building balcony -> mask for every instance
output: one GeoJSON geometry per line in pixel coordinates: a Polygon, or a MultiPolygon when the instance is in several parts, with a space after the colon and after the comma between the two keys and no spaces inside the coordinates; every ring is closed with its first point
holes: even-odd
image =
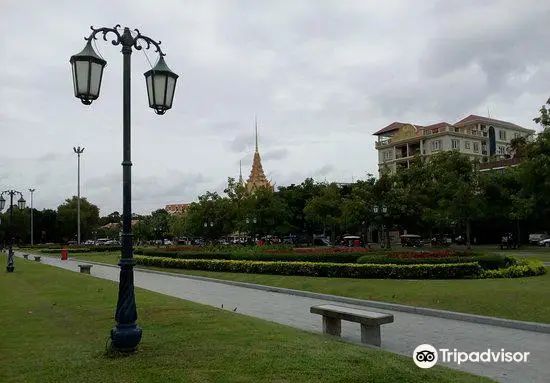
{"type": "Polygon", "coordinates": [[[375,148],[384,147],[390,145],[392,141],[391,139],[385,139],[387,140],[379,141],[375,141],[375,148]]]}
{"type": "Polygon", "coordinates": [[[515,166],[519,164],[521,162],[521,158],[516,157],[514,158],[504,159],[492,161],[484,163],[479,164],[479,169],[480,171],[489,170],[497,168],[503,168],[511,166],[515,166]]]}

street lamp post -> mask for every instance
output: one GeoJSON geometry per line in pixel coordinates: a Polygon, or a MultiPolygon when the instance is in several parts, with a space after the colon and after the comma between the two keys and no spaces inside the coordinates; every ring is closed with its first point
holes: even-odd
{"type": "Polygon", "coordinates": [[[213,237],[211,232],[214,225],[213,221],[210,221],[207,219],[208,220],[204,222],[205,233],[206,237],[210,239],[211,241],[213,238],[213,237]],[[212,229],[208,230],[208,228],[209,227],[212,229]]]}
{"type": "Polygon", "coordinates": [[[388,211],[388,209],[387,205],[383,204],[382,203],[379,207],[378,205],[373,206],[373,211],[376,215],[380,214],[382,221],[382,228],[381,232],[382,236],[381,241],[382,247],[384,247],[384,239],[386,243],[386,247],[389,249],[391,248],[391,244],[389,236],[389,229],[386,228],[384,222],[385,217],[388,211]]]}
{"type": "Polygon", "coordinates": [[[5,205],[6,200],[4,198],[5,194],[10,196],[10,222],[8,228],[8,236],[9,244],[7,265],[6,269],[8,273],[14,271],[13,246],[13,236],[12,232],[13,216],[13,199],[14,195],[19,195],[20,197],[17,203],[19,209],[24,209],[26,201],[25,201],[21,192],[14,190],[7,190],[0,193],[0,211],[2,211],[5,205]]]}
{"type": "Polygon", "coordinates": [[[77,244],[80,245],[81,243],[81,238],[80,205],[80,201],[81,203],[80,196],[80,159],[82,152],[83,154],[84,148],[79,146],[77,147],[73,147],[73,150],[75,154],[77,154],[78,159],[77,180],[77,199],[78,197],[77,204],[77,244]]]}
{"type": "Polygon", "coordinates": [[[35,245],[34,244],[34,233],[33,214],[33,193],[34,193],[36,189],[32,188],[30,188],[29,191],[31,195],[31,199],[30,216],[30,241],[31,246],[35,245]]]}
{"type": "Polygon", "coordinates": [[[120,268],[119,291],[115,317],[117,324],[112,329],[110,334],[112,349],[123,352],[134,352],[142,338],[142,329],[136,324],[137,314],[134,291],[133,258],[133,247],[131,221],[132,217],[131,202],[131,61],[132,48],[140,51],[144,42],[146,50],[153,46],[159,55],[158,63],[152,69],[144,73],[147,89],[149,106],[154,109],[157,114],[161,115],[171,108],[175,91],[175,87],[178,76],[169,69],[165,62],[160,43],[142,34],[136,28],[134,35],[127,26],[120,33],[121,25],[117,25],[113,28],[104,27],[96,29],[91,27],[92,31],[88,38],[84,38],[87,42],[83,50],[70,58],[72,70],[75,97],[79,98],[83,104],[89,105],[99,97],[102,76],[106,61],[94,51],[91,42],[97,39],[96,35],[101,34],[104,40],[109,33],[114,35],[112,45],[122,45],[123,63],[123,172],[123,221],[121,258],[119,264],[120,268]]]}
{"type": "Polygon", "coordinates": [[[252,227],[253,241],[255,244],[256,240],[256,228],[257,218],[255,217],[251,217],[253,218],[246,218],[246,222],[248,226],[251,223],[253,223],[252,227]]]}

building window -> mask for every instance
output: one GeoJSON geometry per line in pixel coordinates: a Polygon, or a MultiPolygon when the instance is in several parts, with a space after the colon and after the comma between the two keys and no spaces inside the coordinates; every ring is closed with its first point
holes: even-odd
{"type": "Polygon", "coordinates": [[[499,130],[499,139],[502,140],[506,140],[506,131],[504,130],[499,130]]]}
{"type": "Polygon", "coordinates": [[[454,128],[454,132],[459,133],[460,132],[460,128],[456,127],[454,128]]]}
{"type": "Polygon", "coordinates": [[[476,153],[480,152],[479,151],[479,144],[478,142],[474,142],[473,145],[473,151],[476,153]]]}
{"type": "Polygon", "coordinates": [[[504,146],[498,146],[497,149],[497,154],[503,155],[506,154],[506,150],[504,146]]]}
{"type": "Polygon", "coordinates": [[[453,139],[451,140],[452,148],[453,149],[459,149],[460,147],[460,141],[457,139],[453,139]]]}
{"type": "Polygon", "coordinates": [[[520,133],[515,132],[514,134],[514,138],[516,139],[521,137],[520,133]]]}
{"type": "Polygon", "coordinates": [[[486,127],[484,124],[480,124],[480,127],[481,131],[485,131],[486,127]]]}
{"type": "Polygon", "coordinates": [[[471,145],[470,141],[465,141],[464,144],[465,149],[470,150],[471,146],[471,145]]]}
{"type": "Polygon", "coordinates": [[[392,159],[391,158],[391,151],[387,150],[389,151],[384,151],[383,154],[384,161],[392,159]]]}
{"type": "Polygon", "coordinates": [[[437,151],[441,149],[441,142],[440,140],[436,140],[431,142],[431,150],[433,151],[437,151]]]}

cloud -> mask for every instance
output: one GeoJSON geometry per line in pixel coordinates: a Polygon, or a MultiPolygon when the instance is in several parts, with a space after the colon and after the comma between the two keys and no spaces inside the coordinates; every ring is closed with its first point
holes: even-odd
{"type": "Polygon", "coordinates": [[[73,95],[69,57],[82,49],[91,23],[98,27],[125,22],[153,39],[161,40],[169,67],[180,75],[172,110],[159,117],[148,106],[143,74],[157,58],[152,50],[132,53],[132,141],[133,207],[136,212],[149,212],[170,202],[189,202],[206,191],[224,187],[228,176],[237,177],[239,160],[243,160],[243,174],[247,178],[254,149],[254,115],[258,115],[259,141],[265,172],[279,185],[300,181],[309,176],[329,181],[350,181],[369,172],[377,174],[377,157],[372,133],[392,121],[401,120],[424,124],[456,120],[470,114],[487,114],[531,128],[540,105],[548,98],[547,80],[550,76],[550,51],[544,48],[550,16],[550,4],[537,0],[491,0],[477,4],[456,0],[411,2],[404,0],[388,0],[381,2],[319,0],[314,2],[279,1],[275,3],[246,0],[158,2],[119,0],[82,3],[76,8],[67,0],[29,7],[23,2],[9,2],[0,13],[0,34],[14,37],[0,40],[0,119],[3,148],[0,160],[0,180],[5,188],[36,188],[35,201],[38,208],[53,208],[76,192],[76,157],[72,151],[73,145],[86,147],[81,164],[82,192],[105,213],[121,209],[122,183],[122,56],[119,48],[98,38],[96,48],[107,61],[100,97],[89,106],[82,105],[73,95]],[[72,9],[70,18],[66,18],[66,9],[72,9]]]}
{"type": "Polygon", "coordinates": [[[274,149],[267,151],[262,155],[262,159],[265,161],[270,160],[278,160],[287,157],[289,153],[288,149],[284,148],[277,148],[279,149],[274,149]]]}

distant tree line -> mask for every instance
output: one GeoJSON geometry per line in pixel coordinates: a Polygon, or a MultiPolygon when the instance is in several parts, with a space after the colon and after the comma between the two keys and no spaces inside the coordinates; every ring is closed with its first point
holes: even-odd
{"type": "MultiPolygon", "coordinates": [[[[260,189],[251,194],[231,177],[223,194],[208,191],[199,196],[184,215],[171,215],[161,208],[148,215],[134,215],[133,235],[135,241],[180,237],[200,237],[212,239],[239,233],[257,236],[300,234],[304,235],[323,234],[334,237],[344,234],[364,234],[368,227],[384,225],[389,228],[430,237],[437,233],[463,234],[471,241],[475,236],[477,243],[498,242],[503,232],[511,232],[525,240],[529,232],[550,230],[550,100],[540,109],[540,116],[535,119],[544,129],[534,140],[514,139],[509,148],[513,155],[522,159],[520,165],[499,171],[478,172],[477,163],[455,151],[436,153],[428,162],[418,158],[410,168],[400,170],[394,174],[383,173],[377,178],[369,174],[366,179],[347,184],[317,182],[309,177],[299,184],[280,187],[275,191],[260,189]]],[[[77,197],[68,199],[56,209],[34,210],[34,243],[71,241],[76,239],[77,197]]],[[[82,197],[81,208],[81,240],[104,238],[119,239],[121,216],[118,211],[100,218],[98,207],[82,197]]],[[[14,207],[13,232],[17,242],[30,243],[30,210],[14,207]]],[[[0,241],[5,242],[10,209],[1,214],[0,241]]]]}

